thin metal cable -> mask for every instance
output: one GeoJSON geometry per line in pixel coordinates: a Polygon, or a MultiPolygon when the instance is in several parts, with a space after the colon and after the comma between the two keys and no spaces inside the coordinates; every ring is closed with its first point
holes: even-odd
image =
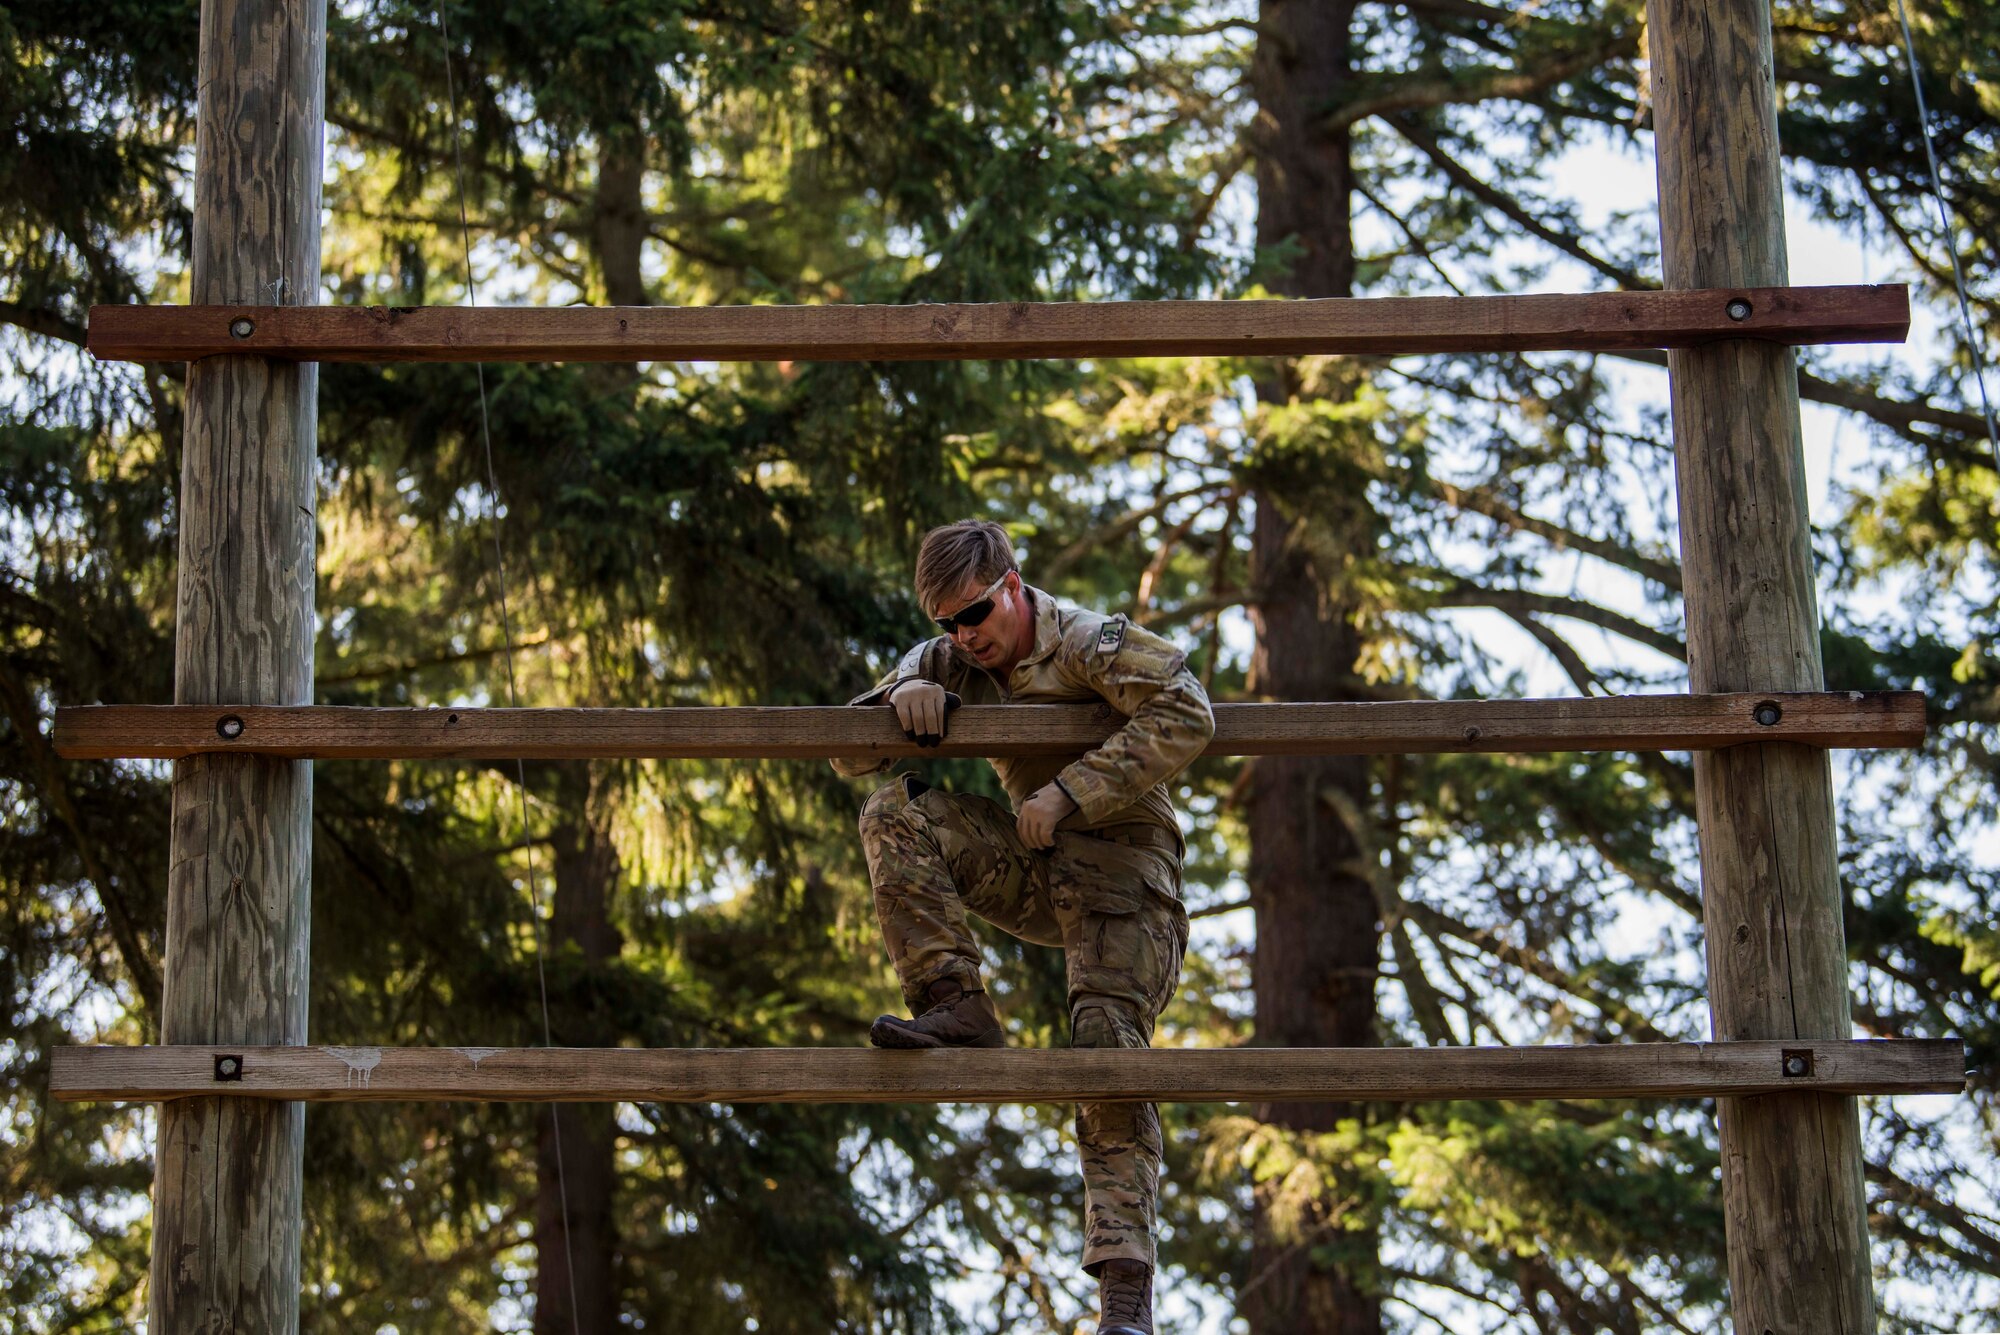
{"type": "MultiPolygon", "coordinates": [[[[510,707],[520,706],[514,659],[516,645],[512,628],[505,560],[501,536],[502,504],[493,455],[489,408],[482,363],[475,363],[499,609],[502,622],[507,689],[510,707]]],[[[436,9],[443,44],[449,118],[452,128],[453,152],[462,252],[470,307],[478,306],[478,292],[470,245],[461,126],[452,62],[452,46],[444,3],[436,9]]],[[[529,836],[530,817],[524,761],[517,758],[517,785],[530,891],[530,914],[544,1047],[553,1047],[545,964],[546,946],[533,844],[529,836]]],[[[559,1105],[551,1101],[547,1106],[550,1115],[559,1199],[563,1224],[563,1260],[568,1283],[570,1324],[574,1335],[580,1333],[559,1105]]]]}
{"type": "Polygon", "coordinates": [[[1935,151],[1927,106],[1911,29],[1904,0],[1895,1],[1905,49],[1907,64],[1919,115],[1919,120],[1941,232],[1951,261],[1959,312],[1968,348],[1972,357],[1983,413],[1996,464],[2000,464],[2000,425],[1987,392],[1985,359],[1980,335],[1974,324],[1956,236],[1942,187],[1939,163],[1935,151]]]}

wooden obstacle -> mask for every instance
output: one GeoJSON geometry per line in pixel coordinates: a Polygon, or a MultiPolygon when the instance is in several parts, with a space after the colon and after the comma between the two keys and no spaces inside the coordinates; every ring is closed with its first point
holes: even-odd
{"type": "Polygon", "coordinates": [[[1527,1099],[1670,1099],[1740,1097],[1808,1091],[1829,1094],[1955,1093],[1963,1089],[1965,1053],[1958,1040],[1684,1043],[1480,1048],[1040,1050],[704,1049],[414,1048],[295,1046],[81,1047],[55,1050],[49,1090],[61,1100],[163,1101],[205,1095],[327,1102],[400,1100],[734,1102],[894,1102],[1255,1101],[1527,1099]]]}
{"type": "Polygon", "coordinates": [[[1882,285],[1450,297],[1345,298],[1306,300],[952,304],[904,306],[792,306],[591,308],[449,307],[95,306],[89,314],[88,348],[101,359],[188,361],[236,353],[308,361],[858,361],[1306,354],[1378,355],[1551,350],[1609,351],[1690,347],[1722,340],[1754,339],[1794,345],[1903,340],[1910,318],[1906,287],[1882,285]]]}
{"type": "MultiPolygon", "coordinates": [[[[1822,693],[1791,344],[1902,339],[1910,317],[1903,289],[1787,286],[1768,0],[1649,0],[1648,31],[1667,291],[1301,301],[694,309],[320,309],[290,305],[317,292],[326,0],[203,0],[190,291],[196,306],[94,308],[88,344],[99,357],[188,361],[174,706],[63,710],[57,732],[64,755],[183,757],[176,769],[161,1048],[58,1050],[52,1079],[59,1098],[160,1099],[151,1299],[156,1329],[297,1326],[303,1100],[354,1098],[984,1100],[1716,1097],[1720,1113],[1732,1303],[1737,1329],[1861,1334],[1874,1328],[1855,1093],[1955,1091],[1964,1054],[1954,1041],[1851,1042],[1827,746],[1916,745],[1923,706],[1910,695],[1822,693]],[[859,1050],[684,1052],[325,1048],[304,1045],[311,756],[918,755],[879,711],[336,710],[311,707],[316,361],[813,360],[1487,352],[1669,348],[1693,695],[1599,700],[1240,706],[1222,712],[1216,749],[1236,752],[1635,749],[1694,750],[1712,1022],[1721,1044],[1469,1050],[877,1053],[859,1050]]],[[[937,756],[1087,745],[1111,726],[1102,711],[1007,709],[1005,719],[968,708],[937,756]]]]}
{"type": "MultiPolygon", "coordinates": [[[[933,749],[908,741],[889,710],[846,707],[509,708],[184,705],[70,707],[57,710],[54,746],[64,758],[179,758],[207,752],[303,759],[851,758],[1007,757],[1077,753],[1099,744],[1125,720],[1104,705],[969,706],[955,712],[945,741],[933,749]]],[[[1227,704],[1215,707],[1216,731],[1208,755],[1381,754],[1431,752],[1542,752],[1584,750],[1706,750],[1769,740],[1839,748],[1914,748],[1925,736],[1924,696],[1915,692],[1811,692],[1352,703],[1227,704]]]]}

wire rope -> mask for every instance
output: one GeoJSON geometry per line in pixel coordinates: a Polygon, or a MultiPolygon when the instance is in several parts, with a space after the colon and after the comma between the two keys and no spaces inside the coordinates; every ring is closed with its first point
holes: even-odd
{"type": "Polygon", "coordinates": [[[1896,0],[1896,8],[1927,161],[1933,198],[1937,208],[1940,231],[1950,257],[1959,314],[1972,362],[1990,445],[1994,453],[1996,465],[2000,465],[2000,428],[1987,389],[1983,344],[1972,318],[1968,293],[1956,233],[1942,186],[1940,166],[1935,149],[1929,114],[1905,0],[1896,0]]]}
{"type": "MultiPolygon", "coordinates": [[[[506,686],[510,707],[519,707],[519,691],[514,660],[517,648],[512,626],[504,550],[501,535],[504,509],[494,461],[489,406],[483,363],[475,362],[482,442],[498,606],[502,622],[506,686]]],[[[472,254],[466,197],[462,126],[452,63],[452,44],[444,2],[436,9],[443,47],[448,116],[451,126],[460,237],[469,307],[478,307],[478,289],[472,254]]],[[[517,758],[515,764],[529,888],[529,912],[544,1048],[554,1048],[545,965],[546,941],[533,843],[529,837],[530,815],[524,760],[517,758]]],[[[548,1104],[562,1224],[563,1262],[570,1298],[568,1306],[572,1335],[581,1335],[576,1299],[575,1270],[559,1105],[553,1101],[548,1104]]]]}

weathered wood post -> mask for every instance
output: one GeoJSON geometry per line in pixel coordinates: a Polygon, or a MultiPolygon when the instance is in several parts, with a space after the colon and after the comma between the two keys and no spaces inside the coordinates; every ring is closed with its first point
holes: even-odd
{"type": "MultiPolygon", "coordinates": [[[[1789,348],[1743,339],[1669,354],[1692,691],[1820,690],[1823,685],[1793,350],[1789,348]]],[[[1831,783],[1826,752],[1797,745],[1755,744],[1696,755],[1695,769],[1709,990],[1715,1039],[1847,1038],[1851,1028],[1831,783]]],[[[1724,288],[1788,282],[1776,116],[1770,0],[1650,0],[1649,16],[1665,278],[1668,288],[1724,288]]],[[[1731,1303],[1738,1335],[1857,1335],[1875,1330],[1857,1108],[1851,1096],[1777,1095],[1721,1101],[1720,1123],[1731,1303]]]]}
{"type": "MultiPolygon", "coordinates": [[[[181,492],[174,699],[180,703],[310,703],[314,638],[316,366],[219,355],[189,365],[181,492]]],[[[200,756],[175,763],[162,1036],[164,1043],[302,1044],[306,1039],[311,763],[235,756],[200,756]]],[[[204,0],[202,4],[191,300],[197,303],[305,304],[315,301],[319,279],[326,0],[204,0]]],[[[165,1103],[159,1116],[151,1290],[152,1329],[159,1335],[193,1331],[289,1332],[298,1326],[303,1105],[204,1096],[165,1103]]]]}

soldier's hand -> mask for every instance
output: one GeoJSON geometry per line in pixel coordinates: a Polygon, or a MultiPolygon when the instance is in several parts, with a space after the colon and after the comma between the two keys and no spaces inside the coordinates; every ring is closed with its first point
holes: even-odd
{"type": "Polygon", "coordinates": [[[912,680],[899,685],[889,694],[888,701],[896,711],[900,726],[913,741],[924,747],[937,747],[943,739],[946,729],[948,695],[941,685],[928,681],[912,680]]]}
{"type": "Polygon", "coordinates": [[[1023,804],[1017,816],[1017,833],[1030,848],[1043,849],[1053,846],[1057,824],[1078,808],[1061,785],[1051,783],[1033,793],[1023,804]]]}

